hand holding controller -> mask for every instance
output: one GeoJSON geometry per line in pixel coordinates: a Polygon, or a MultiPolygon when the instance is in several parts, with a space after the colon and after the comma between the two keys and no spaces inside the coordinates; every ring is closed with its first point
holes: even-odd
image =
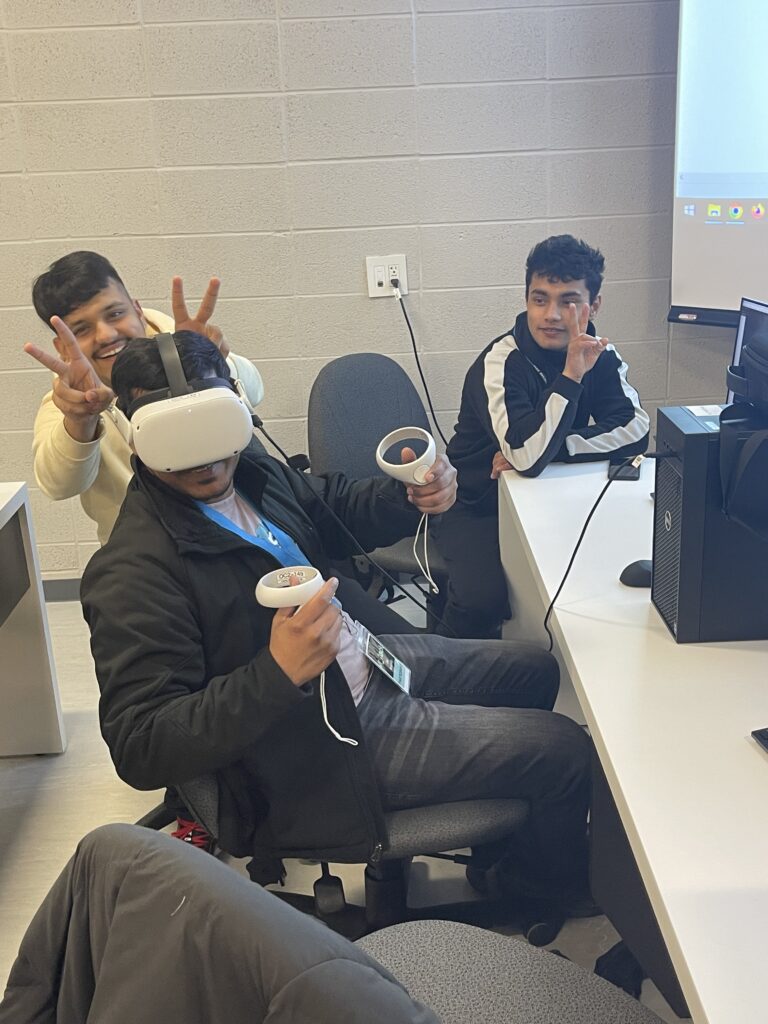
{"type": "Polygon", "coordinates": [[[355,739],[342,736],[331,724],[328,718],[325,684],[325,671],[339,654],[342,623],[341,607],[334,597],[339,581],[334,577],[324,583],[320,573],[312,566],[294,566],[272,571],[261,578],[256,589],[256,598],[262,606],[277,608],[271,630],[269,649],[275,661],[296,687],[301,686],[320,676],[320,696],[323,718],[327,727],[336,740],[352,746],[358,745],[355,739]]]}
{"type": "Polygon", "coordinates": [[[416,427],[406,427],[391,432],[381,441],[376,450],[376,461],[380,469],[388,475],[407,484],[424,485],[427,481],[427,476],[435,461],[436,455],[436,448],[434,438],[426,430],[416,427]],[[426,443],[426,448],[422,455],[407,463],[395,463],[387,461],[385,457],[391,447],[400,442],[419,438],[426,443]]]}
{"type": "Polygon", "coordinates": [[[439,590],[430,572],[427,544],[429,514],[438,514],[449,509],[455,500],[456,488],[456,472],[444,455],[436,461],[436,448],[434,439],[426,430],[416,427],[406,427],[389,433],[377,446],[376,459],[379,468],[392,477],[406,483],[408,499],[423,513],[414,537],[413,552],[414,558],[422,574],[427,580],[433,593],[438,594],[439,590]],[[426,448],[422,455],[417,457],[411,448],[403,448],[401,454],[402,462],[398,464],[387,461],[385,457],[390,448],[398,443],[416,438],[426,441],[426,448]],[[417,549],[423,528],[423,564],[417,549]]]}
{"type": "Polygon", "coordinates": [[[300,686],[318,677],[335,659],[339,649],[342,620],[339,606],[333,599],[339,581],[334,578],[324,583],[321,574],[314,568],[307,566],[294,566],[268,573],[258,582],[255,595],[261,605],[277,609],[272,623],[269,648],[274,659],[295,686],[300,686]]]}

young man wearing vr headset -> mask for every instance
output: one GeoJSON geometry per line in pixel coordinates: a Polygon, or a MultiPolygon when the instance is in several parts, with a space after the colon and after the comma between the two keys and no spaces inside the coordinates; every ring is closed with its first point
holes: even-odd
{"type": "Polygon", "coordinates": [[[233,855],[255,857],[263,866],[259,881],[277,880],[280,854],[356,863],[376,856],[385,840],[383,810],[470,799],[517,796],[530,802],[529,828],[516,839],[516,888],[552,898],[581,895],[586,886],[586,823],[589,783],[589,741],[577,724],[552,712],[559,672],[552,656],[530,644],[461,641],[426,635],[380,637],[390,656],[412,673],[409,694],[386,675],[387,657],[371,663],[356,639],[361,633],[354,606],[342,609],[334,598],[338,581],[332,577],[301,608],[262,606],[253,593],[260,578],[282,566],[312,566],[327,578],[330,562],[356,551],[340,520],[368,551],[414,533],[421,513],[441,514],[455,501],[455,473],[445,455],[435,461],[422,488],[382,476],[353,482],[339,473],[318,477],[302,474],[269,456],[242,449],[247,439],[224,360],[204,338],[184,332],[173,337],[192,395],[168,398],[181,392],[160,361],[172,361],[166,346],[137,340],[116,358],[112,381],[135,451],[135,474],[110,540],[89,562],[80,590],[101,692],[100,723],[119,776],[140,790],[174,785],[215,772],[219,791],[219,842],[233,855]],[[221,402],[218,437],[205,428],[205,465],[195,465],[197,451],[173,425],[183,407],[191,424],[202,403],[221,402]]]}
{"type": "Polygon", "coordinates": [[[647,450],[650,421],[627,377],[627,366],[608,339],[597,337],[592,320],[600,308],[604,255],[568,234],[547,238],[531,250],[526,265],[526,309],[518,316],[512,329],[487,344],[465,376],[458,421],[447,451],[458,472],[458,501],[436,530],[436,539],[448,567],[450,583],[443,618],[454,635],[479,638],[500,637],[502,620],[508,612],[507,585],[501,566],[498,533],[498,476],[511,468],[526,476],[538,476],[550,462],[578,462],[628,458],[647,450]]]}
{"type": "Polygon", "coordinates": [[[132,473],[129,448],[111,421],[102,415],[112,404],[111,373],[115,357],[133,339],[175,329],[188,329],[204,333],[228,359],[232,374],[241,380],[252,405],[260,403],[264,392],[261,376],[249,360],[231,353],[220,329],[209,322],[215,308],[220,282],[212,278],[197,313],[192,317],[186,308],[181,278],[172,279],[172,318],[156,310],[144,309],[128,293],[114,266],[104,257],[94,252],[76,251],[58,259],[33,284],[33,302],[38,315],[49,328],[56,317],[61,319],[74,336],[74,345],[57,333],[53,338],[58,357],[29,342],[24,347],[27,352],[57,375],[52,390],[44,397],[35,421],[33,446],[35,479],[43,492],[55,501],[79,495],[85,513],[96,522],[99,541],[103,544],[110,534],[132,473]]]}

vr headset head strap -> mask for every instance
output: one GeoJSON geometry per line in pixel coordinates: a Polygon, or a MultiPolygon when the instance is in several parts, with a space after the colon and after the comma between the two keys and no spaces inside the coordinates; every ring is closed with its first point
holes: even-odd
{"type": "Polygon", "coordinates": [[[169,333],[159,333],[155,338],[169,385],[171,397],[177,397],[191,393],[193,389],[186,377],[178,354],[173,335],[169,333]]]}
{"type": "MultiPolygon", "coordinates": [[[[158,389],[133,400],[130,404],[127,411],[127,418],[131,419],[136,412],[143,407],[164,400],[182,396],[173,395],[170,388],[158,389]]],[[[218,377],[197,378],[189,384],[188,393],[200,392],[216,387],[230,389],[239,394],[237,388],[233,388],[233,384],[231,380],[218,377]]]]}

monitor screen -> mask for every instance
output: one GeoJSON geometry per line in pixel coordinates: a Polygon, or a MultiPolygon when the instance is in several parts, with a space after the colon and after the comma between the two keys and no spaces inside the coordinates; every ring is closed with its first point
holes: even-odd
{"type": "MultiPolygon", "coordinates": [[[[741,302],[731,365],[736,366],[740,365],[741,353],[744,345],[748,343],[760,327],[764,327],[768,321],[768,304],[752,299],[742,298],[741,302]]],[[[727,394],[727,404],[733,403],[736,398],[730,389],[727,394]]]]}
{"type": "Polygon", "coordinates": [[[768,132],[764,128],[768,83],[765,0],[680,0],[680,21],[671,304],[678,314],[669,318],[684,323],[736,323],[739,298],[745,293],[760,294],[764,279],[765,255],[768,250],[768,132]]]}

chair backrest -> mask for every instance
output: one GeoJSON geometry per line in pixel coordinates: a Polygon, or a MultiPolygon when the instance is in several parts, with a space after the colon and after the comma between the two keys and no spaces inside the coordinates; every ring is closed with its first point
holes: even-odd
{"type": "Polygon", "coordinates": [[[181,798],[196,822],[204,827],[214,839],[218,837],[219,798],[218,783],[215,774],[207,774],[187,781],[176,788],[181,798]]]}
{"type": "Polygon", "coordinates": [[[398,363],[386,356],[373,353],[361,353],[340,357],[327,364],[319,373],[312,387],[309,400],[308,419],[309,454],[312,472],[323,473],[340,471],[354,478],[382,475],[375,461],[375,449],[386,433],[405,426],[415,426],[431,430],[423,404],[411,380],[398,363]]]}

